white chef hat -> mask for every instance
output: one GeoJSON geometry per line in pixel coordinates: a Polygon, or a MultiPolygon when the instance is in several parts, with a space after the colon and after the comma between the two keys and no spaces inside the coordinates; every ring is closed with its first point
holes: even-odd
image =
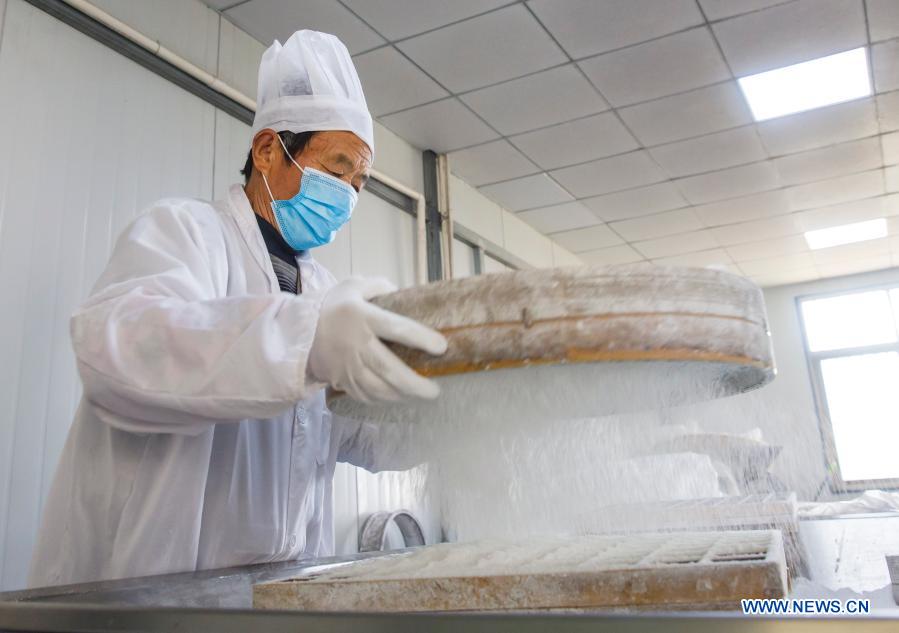
{"type": "Polygon", "coordinates": [[[253,135],[266,128],[297,133],[311,131],[339,130],[352,132],[365,142],[374,154],[373,124],[366,103],[361,84],[349,53],[343,43],[335,35],[309,30],[301,30],[294,33],[283,46],[276,40],[263,54],[259,70],[257,107],[252,128],[253,135]]]}

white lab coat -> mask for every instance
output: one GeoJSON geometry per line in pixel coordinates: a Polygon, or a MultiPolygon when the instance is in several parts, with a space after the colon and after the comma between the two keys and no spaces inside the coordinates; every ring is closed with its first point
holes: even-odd
{"type": "Polygon", "coordinates": [[[253,210],[241,186],[234,185],[227,200],[214,203],[190,199],[168,199],[160,201],[125,230],[92,294],[71,319],[71,332],[84,392],[47,500],[32,565],[30,585],[39,586],[195,570],[326,555],[333,552],[332,481],[336,461],[347,461],[374,470],[412,465],[403,461],[399,427],[378,427],[333,417],[325,406],[323,387],[307,381],[306,364],[316,327],[323,293],[336,282],[331,274],[307,254],[298,258],[303,291],[299,296],[280,292],[253,210]]]}

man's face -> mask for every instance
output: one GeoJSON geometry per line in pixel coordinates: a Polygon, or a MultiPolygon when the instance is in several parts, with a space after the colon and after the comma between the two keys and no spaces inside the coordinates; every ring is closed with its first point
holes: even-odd
{"type": "MultiPolygon", "coordinates": [[[[361,191],[369,178],[371,166],[371,152],[367,145],[353,133],[344,131],[323,131],[314,133],[305,149],[293,159],[303,168],[310,167],[344,181],[357,191],[361,191]]],[[[301,174],[295,165],[288,160],[275,133],[268,130],[259,133],[254,141],[254,154],[257,150],[256,143],[265,144],[264,151],[267,157],[267,179],[273,195],[278,200],[286,200],[296,195],[299,190],[301,174]]]]}

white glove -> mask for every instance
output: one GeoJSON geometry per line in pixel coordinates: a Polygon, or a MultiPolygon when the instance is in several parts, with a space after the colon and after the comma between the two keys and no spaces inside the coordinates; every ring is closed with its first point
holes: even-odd
{"type": "Polygon", "coordinates": [[[434,381],[424,378],[400,360],[380,339],[397,343],[435,355],[446,352],[447,342],[443,335],[411,319],[388,311],[369,303],[367,299],[396,289],[389,281],[382,279],[366,279],[355,277],[339,283],[325,295],[308,361],[308,371],[312,378],[345,392],[353,398],[362,402],[383,401],[394,401],[410,397],[433,399],[439,395],[440,389],[434,381]]]}

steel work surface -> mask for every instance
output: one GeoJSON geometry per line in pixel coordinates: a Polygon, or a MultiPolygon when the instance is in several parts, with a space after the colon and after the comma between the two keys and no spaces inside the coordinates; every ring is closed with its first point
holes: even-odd
{"type": "Polygon", "coordinates": [[[332,614],[220,609],[137,608],[78,605],[20,603],[0,605],[0,631],[31,632],[48,632],[215,631],[219,633],[254,632],[272,633],[369,631],[397,633],[427,631],[436,632],[464,630],[473,633],[484,631],[507,631],[516,633],[559,632],[642,633],[656,631],[670,633],[815,633],[839,633],[851,628],[856,633],[895,633],[899,621],[886,619],[748,618],[734,614],[709,616],[700,614],[619,616],[565,615],[347,614],[332,614]]]}

